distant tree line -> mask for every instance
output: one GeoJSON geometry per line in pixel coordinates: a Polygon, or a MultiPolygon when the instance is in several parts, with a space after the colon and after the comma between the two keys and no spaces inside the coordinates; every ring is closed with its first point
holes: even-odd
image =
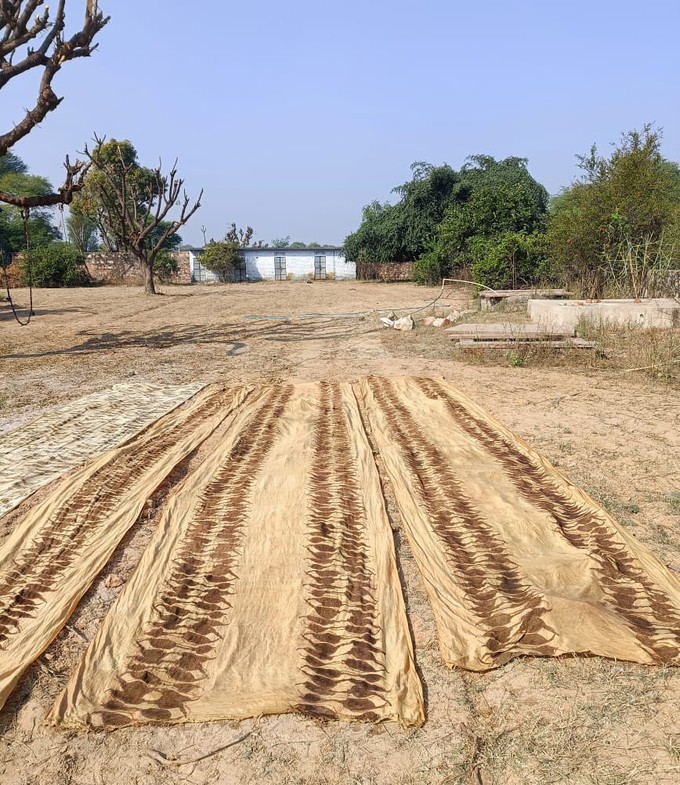
{"type": "Polygon", "coordinates": [[[511,157],[499,161],[483,154],[469,157],[460,169],[418,162],[412,165],[412,179],[392,190],[399,197],[395,203],[373,202],[364,208],[360,227],[345,239],[346,257],[360,262],[414,262],[415,278],[420,283],[435,283],[446,277],[472,277],[473,281],[498,289],[540,284],[557,284],[575,288],[583,295],[598,297],[605,293],[638,296],[651,293],[663,280],[664,272],[677,263],[680,246],[680,168],[661,154],[661,132],[647,124],[641,131],[626,132],[608,157],[600,155],[594,146],[588,155],[578,157],[582,175],[553,199],[529,172],[526,158],[511,157]]]}

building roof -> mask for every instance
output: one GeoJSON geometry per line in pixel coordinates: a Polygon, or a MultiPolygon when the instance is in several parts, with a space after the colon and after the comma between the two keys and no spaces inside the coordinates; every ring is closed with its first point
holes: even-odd
{"type": "MultiPolygon", "coordinates": [[[[246,251],[259,251],[278,252],[283,255],[287,252],[294,252],[313,251],[316,253],[323,251],[344,251],[343,246],[327,245],[309,248],[300,248],[265,246],[251,246],[242,246],[239,250],[246,251]]],[[[202,252],[206,246],[201,247],[188,245],[184,245],[178,250],[194,252],[202,252]]]]}

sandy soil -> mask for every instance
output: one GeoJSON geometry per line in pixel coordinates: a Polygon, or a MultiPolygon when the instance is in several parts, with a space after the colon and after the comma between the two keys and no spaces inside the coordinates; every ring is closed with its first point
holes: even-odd
{"type": "MultiPolygon", "coordinates": [[[[454,360],[452,346],[439,331],[402,336],[381,327],[376,315],[424,306],[438,291],[399,283],[283,283],[166,289],[164,295],[149,300],[136,288],[36,291],[36,317],[28,328],[19,328],[0,303],[0,432],[11,429],[57,404],[123,380],[176,383],[195,380],[236,382],[280,379],[355,378],[364,374],[438,374],[446,377],[530,443],[597,498],[673,569],[680,571],[680,501],[673,502],[680,490],[680,399],[676,391],[612,372],[475,366],[454,360]]],[[[0,781],[5,785],[87,783],[312,783],[494,785],[519,784],[674,785],[680,781],[680,672],[591,659],[517,660],[487,675],[451,672],[440,664],[433,621],[411,554],[400,536],[398,515],[391,509],[420,672],[426,688],[428,720],[423,729],[406,731],[391,725],[322,724],[293,715],[246,722],[126,729],[110,734],[72,734],[44,727],[42,719],[120,588],[110,587],[112,575],[128,578],[162,510],[169,489],[166,484],[118,550],[59,637],[28,673],[0,716],[0,781]],[[193,763],[161,763],[159,753],[193,763]],[[196,761],[246,734],[237,744],[196,761]]],[[[22,513],[45,494],[45,489],[1,522],[0,540],[22,513]]],[[[463,291],[446,295],[437,315],[467,304],[463,291]]],[[[173,477],[174,483],[211,448],[209,443],[173,477]]]]}

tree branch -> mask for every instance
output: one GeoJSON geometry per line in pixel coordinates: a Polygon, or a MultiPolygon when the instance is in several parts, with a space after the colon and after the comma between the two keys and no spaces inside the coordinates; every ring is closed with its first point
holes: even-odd
{"type": "Polygon", "coordinates": [[[14,78],[36,68],[44,69],[33,108],[28,109],[23,119],[7,131],[0,134],[0,156],[4,155],[10,148],[27,135],[61,102],[52,89],[52,81],[65,62],[78,58],[90,56],[97,46],[92,41],[110,19],[99,10],[98,0],[88,0],[82,29],[68,38],[64,38],[66,19],[66,0],[59,0],[53,20],[47,7],[42,15],[35,15],[39,8],[44,5],[44,0],[1,0],[0,5],[0,29],[3,33],[0,43],[0,89],[14,78]],[[26,47],[22,57],[15,63],[14,56],[22,47],[26,47]],[[33,42],[38,43],[40,36],[47,32],[37,49],[27,45],[33,42]]]}
{"type": "Polygon", "coordinates": [[[0,191],[0,201],[9,204],[22,208],[46,207],[61,204],[70,204],[75,193],[82,189],[85,176],[90,167],[90,163],[78,160],[72,165],[67,155],[65,163],[66,177],[64,184],[53,193],[34,196],[22,196],[0,191]]]}

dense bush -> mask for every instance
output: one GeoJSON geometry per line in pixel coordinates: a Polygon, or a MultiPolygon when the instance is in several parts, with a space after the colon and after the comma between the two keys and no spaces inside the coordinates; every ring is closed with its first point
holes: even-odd
{"type": "Polygon", "coordinates": [[[172,277],[178,270],[178,264],[175,258],[172,256],[171,252],[165,249],[161,249],[158,253],[154,261],[154,270],[158,275],[160,279],[166,281],[172,277]]]}
{"type": "MultiPolygon", "coordinates": [[[[30,254],[31,266],[30,276],[33,286],[48,288],[84,286],[90,281],[84,262],[84,258],[77,248],[72,244],[63,242],[55,242],[32,249],[30,254]]],[[[29,265],[25,259],[22,263],[22,279],[25,285],[29,283],[29,265]]]]}
{"type": "Polygon", "coordinates": [[[238,241],[211,241],[205,249],[200,258],[202,266],[218,275],[222,281],[228,281],[232,279],[236,270],[240,268],[243,263],[243,258],[240,252],[238,241]]]}
{"type": "Polygon", "coordinates": [[[515,289],[539,283],[549,284],[552,277],[549,272],[545,260],[545,235],[537,232],[529,234],[521,232],[507,232],[493,237],[476,237],[469,243],[472,260],[471,271],[474,281],[494,289],[515,289]]]}
{"type": "Polygon", "coordinates": [[[646,124],[642,130],[627,132],[608,157],[599,156],[595,147],[579,159],[583,176],[552,201],[548,230],[549,256],[566,284],[585,296],[654,296],[656,287],[667,278],[667,271],[676,264],[677,250],[680,245],[680,167],[661,155],[661,132],[646,124]]]}
{"type": "MultiPolygon", "coordinates": [[[[394,205],[374,202],[364,208],[362,222],[358,229],[345,239],[346,256],[355,261],[393,262],[414,261],[414,277],[418,283],[436,283],[444,277],[460,276],[470,270],[474,262],[482,272],[479,240],[491,241],[483,244],[485,248],[504,247],[503,235],[531,235],[544,229],[548,200],[547,190],[528,172],[526,159],[512,157],[499,161],[489,156],[470,156],[459,171],[445,165],[437,167],[422,163],[414,163],[412,180],[394,189],[401,199],[394,205]],[[476,242],[477,253],[472,252],[476,242]]],[[[533,282],[535,275],[528,265],[542,262],[533,251],[525,255],[521,279],[533,282]]],[[[497,259],[488,261],[492,268],[502,267],[504,263],[497,259]]],[[[497,269],[489,274],[496,281],[500,273],[497,269]]],[[[512,278],[513,263],[511,258],[508,269],[512,278]]]]}

